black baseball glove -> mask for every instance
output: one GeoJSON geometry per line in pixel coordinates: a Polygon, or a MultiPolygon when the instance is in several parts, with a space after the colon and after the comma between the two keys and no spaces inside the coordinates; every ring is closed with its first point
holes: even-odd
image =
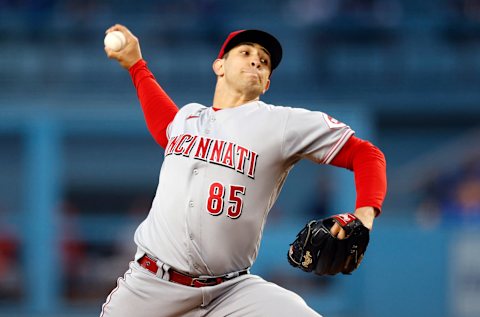
{"type": "Polygon", "coordinates": [[[358,267],[363,257],[369,242],[369,229],[365,227],[359,219],[350,213],[336,215],[322,220],[311,220],[298,234],[295,241],[291,244],[288,253],[288,260],[291,265],[299,268],[307,272],[313,272],[318,275],[334,275],[338,273],[349,274],[358,267]],[[329,231],[336,222],[345,230],[346,238],[341,240],[333,236],[329,231]]]}

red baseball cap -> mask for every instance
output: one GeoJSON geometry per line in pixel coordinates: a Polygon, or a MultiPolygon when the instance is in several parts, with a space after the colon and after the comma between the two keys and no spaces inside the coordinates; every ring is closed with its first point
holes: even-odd
{"type": "Polygon", "coordinates": [[[280,43],[275,37],[270,34],[263,31],[257,30],[239,30],[233,32],[229,34],[227,38],[223,44],[217,58],[221,60],[226,53],[239,44],[247,42],[256,43],[262,46],[267,50],[270,55],[271,61],[271,69],[273,70],[279,65],[282,58],[282,48],[280,43]]]}

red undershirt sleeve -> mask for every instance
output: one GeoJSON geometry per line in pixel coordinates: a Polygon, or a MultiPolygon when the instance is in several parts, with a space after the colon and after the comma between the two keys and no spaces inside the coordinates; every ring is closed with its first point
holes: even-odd
{"type": "Polygon", "coordinates": [[[151,72],[148,68],[145,60],[142,59],[129,68],[129,72],[137,92],[137,95],[141,105],[148,130],[157,143],[164,148],[168,145],[167,131],[167,127],[173,120],[178,110],[177,106],[160,86],[151,72]]]}
{"type": "Polygon", "coordinates": [[[352,135],[339,152],[330,163],[332,165],[349,169],[354,172],[354,176],[357,196],[356,203],[356,208],[364,207],[368,206],[373,207],[378,211],[377,216],[381,211],[382,205],[385,198],[387,189],[386,162],[384,154],[376,147],[371,143],[356,137],[352,135]]]}

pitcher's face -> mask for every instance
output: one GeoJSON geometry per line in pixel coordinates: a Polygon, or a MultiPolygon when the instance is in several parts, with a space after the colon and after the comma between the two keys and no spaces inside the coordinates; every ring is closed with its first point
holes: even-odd
{"type": "Polygon", "coordinates": [[[261,45],[254,43],[243,43],[231,49],[222,61],[223,61],[222,70],[221,74],[222,74],[228,86],[231,87],[239,92],[249,95],[253,94],[257,97],[264,93],[268,88],[270,84],[269,76],[271,72],[270,57],[267,51],[261,45]]]}

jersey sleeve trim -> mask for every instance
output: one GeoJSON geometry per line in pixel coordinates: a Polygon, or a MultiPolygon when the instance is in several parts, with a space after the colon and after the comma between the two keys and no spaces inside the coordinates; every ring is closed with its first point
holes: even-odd
{"type": "Polygon", "coordinates": [[[344,133],[335,144],[324,157],[321,161],[322,164],[329,164],[331,161],[340,150],[347,141],[354,133],[355,132],[351,129],[347,129],[344,133]]]}

